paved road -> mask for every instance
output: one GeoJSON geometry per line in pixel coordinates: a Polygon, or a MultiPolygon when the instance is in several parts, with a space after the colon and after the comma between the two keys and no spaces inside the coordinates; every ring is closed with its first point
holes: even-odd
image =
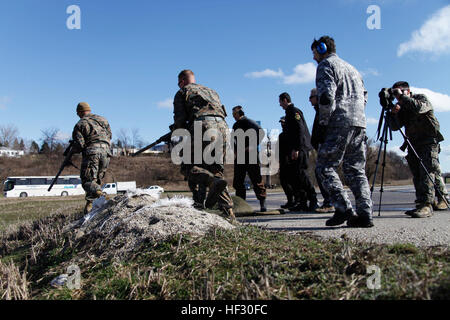
{"type": "MultiPolygon", "coordinates": [[[[374,193],[374,221],[375,227],[370,229],[352,229],[345,226],[337,227],[325,227],[325,221],[333,215],[331,214],[303,213],[288,213],[283,215],[257,216],[238,218],[240,222],[264,227],[268,229],[289,232],[310,232],[326,238],[340,238],[344,233],[351,239],[368,242],[379,243],[412,243],[418,246],[450,245],[450,211],[436,211],[432,218],[420,219],[413,219],[405,215],[404,212],[414,207],[415,194],[413,186],[399,186],[397,187],[386,187],[382,197],[381,216],[378,216],[379,201],[380,193],[376,189],[374,193]]],[[[278,208],[287,201],[283,193],[269,193],[267,202],[268,208],[278,208]]],[[[259,204],[252,190],[248,192],[247,200],[254,209],[259,209],[259,204]]],[[[355,199],[351,196],[353,205],[355,199]]]]}

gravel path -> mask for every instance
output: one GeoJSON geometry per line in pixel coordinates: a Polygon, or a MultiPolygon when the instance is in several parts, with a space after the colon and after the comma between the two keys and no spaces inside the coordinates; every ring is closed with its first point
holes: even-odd
{"type": "MultiPolygon", "coordinates": [[[[370,229],[355,229],[344,226],[338,227],[326,227],[325,222],[333,214],[294,214],[288,213],[283,215],[250,217],[240,218],[240,222],[265,227],[272,230],[291,232],[309,232],[325,238],[339,238],[344,234],[353,240],[382,244],[405,243],[411,243],[417,246],[423,246],[450,245],[450,211],[435,211],[433,218],[419,219],[414,219],[407,216],[403,213],[414,206],[414,190],[411,185],[402,187],[390,187],[385,190],[382,201],[381,216],[378,218],[378,206],[379,192],[374,192],[375,206],[374,221],[375,227],[370,229]]],[[[268,208],[275,208],[286,202],[283,193],[270,193],[268,200],[268,208]]],[[[258,203],[250,192],[247,199],[253,208],[258,209],[258,203]]]]}

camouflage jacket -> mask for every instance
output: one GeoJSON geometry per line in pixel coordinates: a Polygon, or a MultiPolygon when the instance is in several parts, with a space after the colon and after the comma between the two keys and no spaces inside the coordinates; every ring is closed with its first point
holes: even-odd
{"type": "Polygon", "coordinates": [[[318,64],[316,78],[316,86],[318,91],[319,101],[319,124],[334,127],[348,127],[350,126],[366,128],[365,108],[367,101],[367,92],[365,88],[363,80],[360,74],[353,66],[341,59],[335,54],[331,54],[318,64]]]}
{"type": "Polygon", "coordinates": [[[91,154],[106,151],[110,156],[110,142],[112,135],[108,121],[103,117],[93,114],[88,114],[79,120],[75,126],[72,134],[72,138],[75,143],[74,145],[77,152],[83,152],[83,154],[91,154]]]}
{"type": "Polygon", "coordinates": [[[397,130],[404,126],[406,135],[410,140],[413,145],[417,146],[434,143],[438,143],[445,140],[440,132],[440,125],[434,114],[433,107],[425,95],[421,94],[411,94],[411,96],[402,95],[399,102],[401,106],[400,112],[390,119],[390,126],[392,130],[397,130]]]}
{"type": "Polygon", "coordinates": [[[174,100],[174,129],[183,128],[188,129],[192,126],[193,122],[203,116],[218,116],[224,119],[227,115],[224,106],[223,106],[217,93],[213,90],[204,86],[194,83],[192,83],[179,90],[176,94],[174,100]]]}

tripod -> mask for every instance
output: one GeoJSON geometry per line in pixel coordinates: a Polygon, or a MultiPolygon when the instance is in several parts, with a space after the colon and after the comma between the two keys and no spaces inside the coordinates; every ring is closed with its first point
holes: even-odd
{"type": "Polygon", "coordinates": [[[377,134],[377,140],[380,140],[380,145],[379,147],[377,159],[375,163],[376,164],[371,191],[371,197],[372,199],[375,186],[380,160],[382,150],[384,149],[383,158],[381,179],[379,207],[378,216],[381,216],[381,209],[382,197],[384,190],[383,186],[384,184],[384,175],[386,164],[386,158],[388,139],[388,133],[390,139],[388,140],[392,140],[392,131],[388,123],[389,109],[383,108],[378,125],[377,134]]]}
{"type": "MultiPolygon", "coordinates": [[[[382,167],[382,171],[380,192],[380,196],[379,209],[378,216],[381,216],[381,210],[382,196],[384,191],[383,187],[384,181],[384,175],[386,163],[386,155],[388,140],[388,132],[390,140],[392,140],[392,131],[389,125],[390,117],[390,110],[392,110],[393,105],[391,101],[387,107],[383,106],[383,110],[381,114],[378,126],[377,135],[377,140],[379,139],[381,143],[379,148],[378,155],[376,162],[375,161],[376,166],[372,185],[371,190],[371,196],[372,198],[375,185],[381,153],[384,144],[384,151],[382,167]],[[382,132],[380,130],[383,125],[382,132]],[[379,137],[381,132],[381,138],[379,137]]],[[[422,168],[425,172],[428,178],[432,183],[435,189],[446,204],[448,209],[450,209],[450,206],[447,200],[437,187],[435,181],[434,181],[426,167],[408,138],[399,125],[396,127],[400,128],[398,130],[401,134],[408,147],[408,152],[412,152],[419,161],[422,168]]]]}

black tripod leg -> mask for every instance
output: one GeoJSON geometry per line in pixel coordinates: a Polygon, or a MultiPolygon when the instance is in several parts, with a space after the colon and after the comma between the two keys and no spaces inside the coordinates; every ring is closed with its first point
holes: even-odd
{"type": "Polygon", "coordinates": [[[381,182],[380,193],[379,208],[379,212],[378,216],[381,216],[381,210],[382,198],[384,190],[384,176],[386,164],[387,145],[388,144],[387,131],[387,125],[386,128],[384,135],[385,140],[384,141],[384,150],[382,168],[381,182]]]}

